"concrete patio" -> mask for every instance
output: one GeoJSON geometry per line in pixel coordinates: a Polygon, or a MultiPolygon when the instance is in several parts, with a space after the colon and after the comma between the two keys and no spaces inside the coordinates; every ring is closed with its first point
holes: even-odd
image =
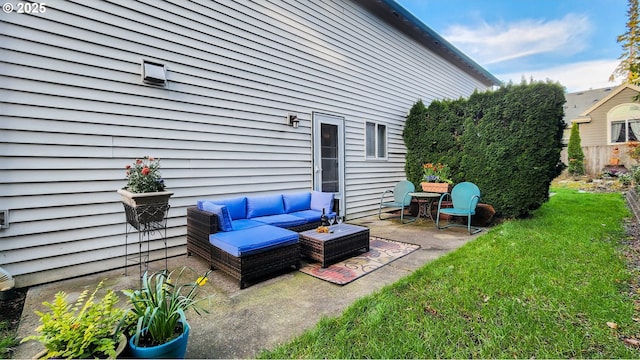
{"type": "MultiPolygon", "coordinates": [[[[415,223],[401,224],[396,220],[379,220],[374,216],[348,222],[369,227],[372,236],[421,245],[420,249],[344,286],[340,286],[318,279],[297,271],[293,271],[240,290],[237,281],[218,271],[210,273],[210,280],[201,290],[202,295],[212,295],[206,307],[210,313],[199,316],[192,312],[188,314],[191,330],[186,358],[253,358],[261,351],[289,341],[312,327],[323,317],[337,316],[355,300],[371,293],[408,275],[425,264],[458,248],[484,232],[471,236],[462,227],[438,231],[430,220],[420,220],[415,223]]],[[[33,334],[39,320],[33,310],[43,310],[42,301],[52,301],[56,292],[65,291],[73,298],[85,289],[93,289],[101,279],[107,279],[105,287],[118,291],[139,286],[138,266],[129,268],[128,276],[124,276],[121,269],[33,287],[28,291],[18,332],[20,338],[33,334]]],[[[173,269],[183,265],[189,266],[202,273],[207,270],[207,264],[196,256],[189,257],[185,255],[169,259],[169,268],[173,269]]],[[[31,341],[19,346],[12,358],[30,358],[43,348],[38,342],[31,341]]],[[[150,270],[161,270],[164,266],[164,261],[150,263],[150,270]]]]}

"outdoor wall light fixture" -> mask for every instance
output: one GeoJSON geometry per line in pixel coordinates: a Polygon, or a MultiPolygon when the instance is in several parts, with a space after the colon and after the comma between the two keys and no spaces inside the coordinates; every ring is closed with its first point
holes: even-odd
{"type": "Polygon", "coordinates": [[[8,209],[6,210],[0,210],[0,229],[5,229],[9,228],[9,211],[8,209]]]}
{"type": "Polygon", "coordinates": [[[291,127],[296,128],[300,127],[299,126],[299,121],[296,114],[288,114],[287,117],[288,123],[291,127]]]}
{"type": "Polygon", "coordinates": [[[142,66],[142,81],[147,84],[154,85],[165,86],[166,82],[166,73],[165,68],[163,64],[156,63],[144,60],[143,59],[142,66]]]}

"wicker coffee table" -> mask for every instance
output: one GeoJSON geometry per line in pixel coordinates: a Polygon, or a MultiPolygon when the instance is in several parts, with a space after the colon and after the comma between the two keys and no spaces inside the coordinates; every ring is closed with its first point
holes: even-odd
{"type": "Polygon", "coordinates": [[[361,249],[369,252],[369,237],[370,233],[368,228],[349,224],[330,225],[330,233],[319,233],[314,229],[299,233],[300,253],[314,260],[321,262],[323,268],[334,261],[345,257],[361,249]]]}

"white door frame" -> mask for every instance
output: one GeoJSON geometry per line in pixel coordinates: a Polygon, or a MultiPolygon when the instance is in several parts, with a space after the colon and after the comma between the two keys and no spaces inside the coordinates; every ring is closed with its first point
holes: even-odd
{"type": "Polygon", "coordinates": [[[323,171],[322,166],[321,135],[321,124],[327,124],[337,126],[338,148],[338,192],[334,192],[334,197],[339,200],[339,216],[344,216],[346,213],[345,190],[345,152],[344,117],[322,113],[314,112],[312,120],[313,122],[313,189],[317,191],[322,191],[322,175],[323,171]]]}

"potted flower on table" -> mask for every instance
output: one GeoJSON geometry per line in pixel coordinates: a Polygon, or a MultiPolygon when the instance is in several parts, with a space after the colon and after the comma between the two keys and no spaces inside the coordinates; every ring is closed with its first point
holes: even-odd
{"type": "Polygon", "coordinates": [[[423,164],[423,176],[421,184],[423,191],[428,192],[444,193],[448,192],[453,181],[449,180],[449,169],[447,165],[439,163],[435,164],[431,163],[423,164]]]}
{"type": "Polygon", "coordinates": [[[149,275],[145,273],[142,279],[142,287],[138,290],[126,290],[122,292],[129,298],[131,308],[127,315],[128,332],[131,336],[129,342],[130,351],[131,355],[137,358],[184,358],[186,350],[190,329],[185,313],[188,309],[193,309],[198,315],[201,311],[208,312],[199,306],[200,302],[206,298],[196,299],[200,287],[206,284],[209,271],[192,282],[179,285],[187,268],[183,266],[181,269],[172,271],[163,270],[149,275]]]}
{"type": "Polygon", "coordinates": [[[127,220],[131,225],[140,230],[141,224],[153,222],[158,222],[163,220],[168,209],[168,202],[173,192],[166,191],[166,187],[165,182],[160,173],[160,159],[149,156],[140,159],[136,159],[134,163],[126,166],[126,173],[127,185],[123,188],[118,190],[125,208],[127,220]]]}

